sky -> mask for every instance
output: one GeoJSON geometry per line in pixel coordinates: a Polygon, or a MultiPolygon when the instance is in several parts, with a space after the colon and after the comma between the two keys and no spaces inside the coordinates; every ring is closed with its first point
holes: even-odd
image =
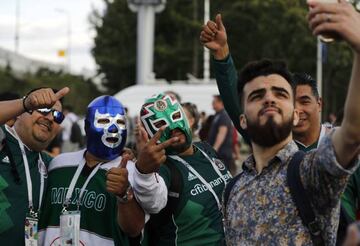
{"type": "Polygon", "coordinates": [[[102,13],[104,9],[103,0],[63,0],[59,1],[49,0],[0,0],[0,47],[13,51],[15,50],[16,7],[18,2],[20,7],[19,22],[19,47],[18,52],[25,56],[43,61],[59,64],[69,64],[67,57],[58,57],[58,50],[66,50],[68,46],[68,23],[70,23],[71,29],[71,48],[70,59],[71,71],[74,73],[80,73],[85,70],[95,71],[96,65],[90,51],[93,46],[93,40],[95,33],[88,20],[89,16],[93,9],[97,9],[102,13]]]}

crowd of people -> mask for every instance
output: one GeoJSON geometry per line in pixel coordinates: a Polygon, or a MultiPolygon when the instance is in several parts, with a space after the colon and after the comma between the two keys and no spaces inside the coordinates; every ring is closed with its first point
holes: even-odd
{"type": "Polygon", "coordinates": [[[341,114],[330,124],[321,124],[322,99],[319,95],[316,81],[305,72],[290,72],[285,63],[277,60],[263,59],[249,62],[237,73],[227,40],[227,33],[220,14],[201,28],[200,42],[210,50],[220,95],[214,95],[212,104],[215,114],[206,118],[192,102],[183,102],[175,92],[165,91],[145,98],[136,121],[127,116],[126,102],[120,102],[112,96],[98,96],[87,107],[83,122],[63,101],[71,89],[35,88],[23,97],[15,94],[8,94],[0,99],[0,109],[0,245],[7,245],[210,245],[340,245],[351,246],[360,244],[360,226],[355,222],[359,211],[360,183],[359,155],[360,151],[360,99],[357,94],[360,90],[360,14],[345,0],[333,4],[309,2],[309,26],[314,35],[335,34],[350,46],[354,54],[353,68],[345,104],[341,114]],[[239,154],[247,144],[251,153],[245,158],[239,154]],[[237,163],[243,158],[241,168],[237,163]]]}

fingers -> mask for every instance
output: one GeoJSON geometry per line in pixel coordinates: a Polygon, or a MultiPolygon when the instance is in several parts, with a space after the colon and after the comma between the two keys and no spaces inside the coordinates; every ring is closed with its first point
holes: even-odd
{"type": "Polygon", "coordinates": [[[203,26],[203,31],[209,35],[211,36],[215,36],[218,31],[218,29],[216,23],[212,21],[208,21],[206,25],[203,26]]]}
{"type": "Polygon", "coordinates": [[[210,35],[203,31],[202,31],[200,36],[200,40],[203,44],[204,43],[210,42],[214,40],[214,36],[210,35]]]}
{"type": "Polygon", "coordinates": [[[36,90],[30,93],[27,97],[25,101],[24,102],[27,109],[34,110],[39,108],[48,107],[52,107],[56,102],[58,100],[53,91],[51,88],[44,88],[42,89],[36,90]]]}
{"type": "Polygon", "coordinates": [[[309,4],[310,8],[308,18],[310,20],[320,13],[331,14],[339,14],[343,12],[345,7],[346,8],[349,4],[346,2],[342,2],[341,4],[335,3],[326,3],[312,2],[309,4]]]}
{"type": "Polygon", "coordinates": [[[143,126],[142,126],[140,122],[138,122],[135,128],[136,147],[137,151],[139,151],[146,145],[149,140],[148,134],[147,133],[143,126]]]}
{"type": "Polygon", "coordinates": [[[123,156],[120,163],[118,167],[125,169],[126,169],[127,163],[129,159],[129,155],[125,155],[127,156],[123,156]]]}
{"type": "Polygon", "coordinates": [[[128,172],[126,168],[122,168],[116,167],[118,168],[111,168],[108,172],[106,176],[106,185],[107,191],[118,195],[124,193],[128,185],[128,172]]]}
{"type": "Polygon", "coordinates": [[[219,31],[225,31],[225,26],[223,25],[222,18],[221,14],[217,14],[215,20],[216,20],[216,24],[218,28],[219,31]]]}
{"type": "Polygon", "coordinates": [[[167,127],[162,126],[164,127],[161,127],[149,141],[149,144],[156,144],[160,139],[162,135],[162,134],[166,128],[167,127]]]}
{"type": "Polygon", "coordinates": [[[56,93],[55,95],[57,99],[58,100],[59,100],[67,94],[69,93],[70,89],[67,87],[65,87],[63,88],[56,93]]]}
{"type": "Polygon", "coordinates": [[[177,137],[173,137],[167,140],[162,143],[158,144],[156,147],[157,150],[162,149],[164,149],[179,141],[179,138],[177,137]]]}

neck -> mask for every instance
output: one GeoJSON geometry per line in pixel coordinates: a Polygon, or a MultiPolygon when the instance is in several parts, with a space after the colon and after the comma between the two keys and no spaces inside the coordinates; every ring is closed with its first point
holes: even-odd
{"type": "Polygon", "coordinates": [[[102,162],[104,162],[107,160],[103,160],[99,158],[98,158],[92,154],[88,151],[86,151],[85,155],[86,165],[91,168],[97,165],[102,162]]]}
{"type": "Polygon", "coordinates": [[[192,143],[189,148],[183,152],[178,155],[181,156],[186,156],[193,155],[194,153],[194,146],[192,143]]]}
{"type": "Polygon", "coordinates": [[[255,166],[257,173],[261,173],[263,169],[267,166],[270,160],[285,146],[290,142],[292,141],[292,135],[290,134],[286,139],[270,147],[264,147],[252,142],[253,154],[255,161],[255,166]]]}
{"type": "Polygon", "coordinates": [[[309,146],[317,142],[320,136],[321,130],[321,124],[317,124],[317,125],[312,128],[314,129],[310,129],[303,133],[293,133],[294,137],[295,140],[306,146],[309,146]]]}

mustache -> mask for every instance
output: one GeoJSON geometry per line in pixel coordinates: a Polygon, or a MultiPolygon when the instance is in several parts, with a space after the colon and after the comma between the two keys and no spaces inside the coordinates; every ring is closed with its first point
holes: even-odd
{"type": "Polygon", "coordinates": [[[258,116],[260,116],[264,114],[265,114],[266,110],[270,109],[274,109],[279,113],[280,113],[281,115],[282,111],[279,107],[272,105],[266,105],[259,111],[258,116]]]}
{"type": "Polygon", "coordinates": [[[36,122],[39,124],[42,124],[47,126],[48,130],[50,131],[52,130],[52,126],[53,122],[47,119],[40,119],[36,122]]]}

